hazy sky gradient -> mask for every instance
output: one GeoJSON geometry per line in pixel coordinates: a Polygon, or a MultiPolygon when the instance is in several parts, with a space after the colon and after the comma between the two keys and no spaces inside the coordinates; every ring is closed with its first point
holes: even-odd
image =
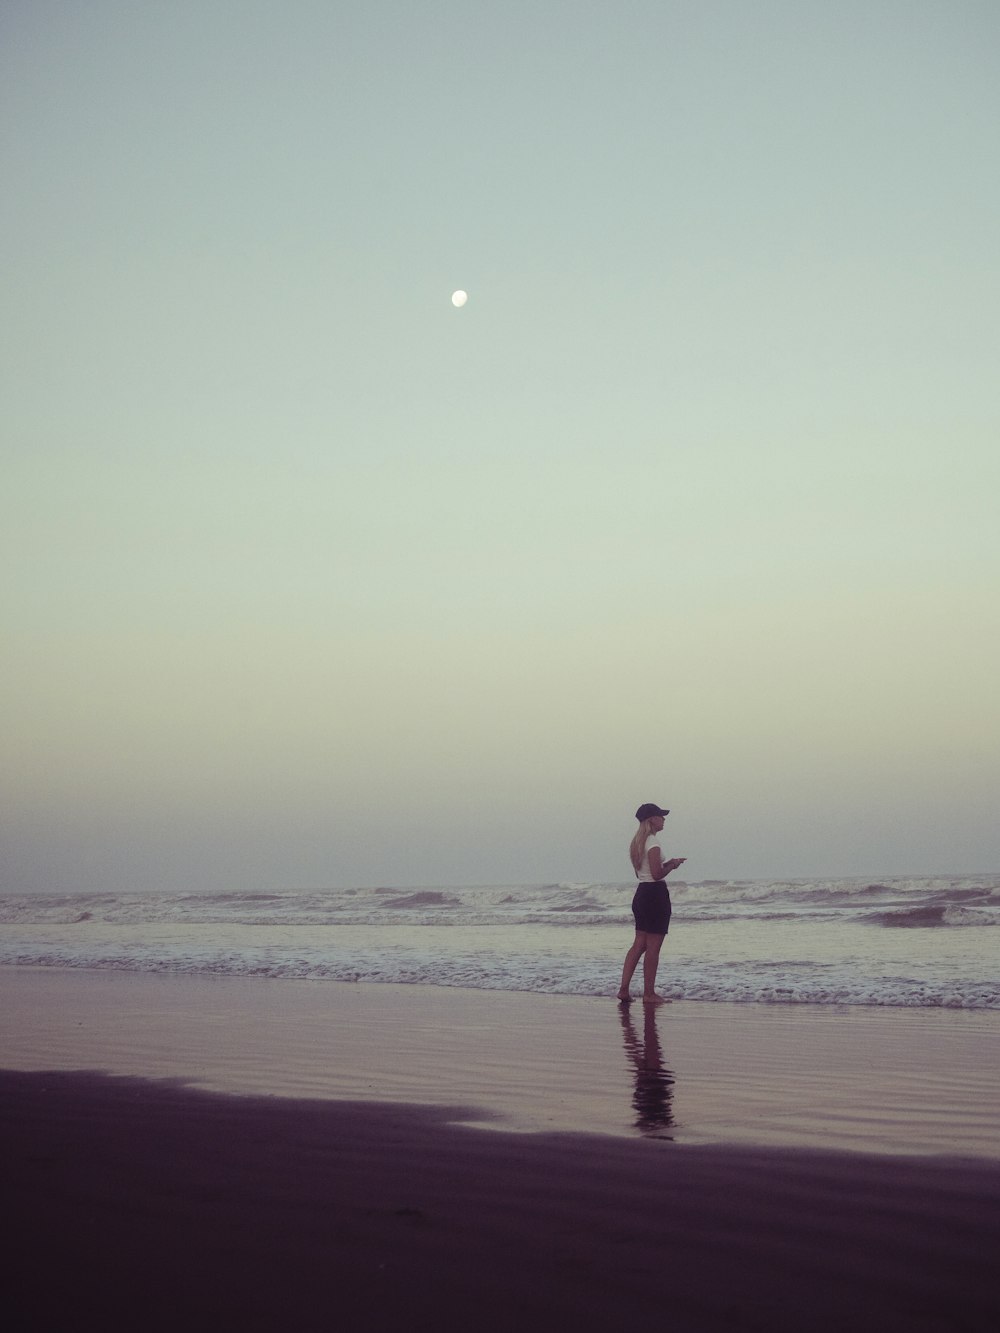
{"type": "Polygon", "coordinates": [[[691,878],[963,872],[1000,868],[1000,522],[1000,171],[1000,9],[994,3],[584,3],[247,3],[34,3],[0,10],[3,471],[3,881],[6,889],[275,888],[306,885],[605,880],[625,876],[633,809],[647,799],[671,805],[670,833],[691,878]]]}

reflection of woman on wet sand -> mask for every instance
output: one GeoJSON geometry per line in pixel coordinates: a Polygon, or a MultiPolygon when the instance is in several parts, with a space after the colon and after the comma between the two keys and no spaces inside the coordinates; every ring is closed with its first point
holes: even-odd
{"type": "Polygon", "coordinates": [[[668,811],[650,802],[640,806],[636,814],[640,826],[630,845],[630,857],[638,882],[632,905],[636,929],[635,940],[626,955],[618,997],[622,1003],[630,1003],[629,985],[639,959],[643,957],[643,1003],[649,1005],[658,1005],[670,1002],[658,996],[654,990],[660,950],[669,928],[671,904],[665,877],[684,862],[686,858],[665,860],[660,837],[668,811]]]}
{"type": "Polygon", "coordinates": [[[656,1007],[649,1006],[644,1009],[644,1033],[641,1042],[637,1034],[628,1009],[623,1007],[621,1014],[625,1050],[635,1069],[635,1084],[632,1101],[636,1113],[635,1128],[649,1132],[674,1125],[673,1090],[675,1080],[672,1071],[664,1068],[656,1025],[656,1007]]]}

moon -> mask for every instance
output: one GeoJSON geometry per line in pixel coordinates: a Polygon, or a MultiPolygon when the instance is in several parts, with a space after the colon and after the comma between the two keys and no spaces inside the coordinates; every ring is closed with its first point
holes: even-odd
{"type": "Polygon", "coordinates": [[[460,289],[453,292],[451,298],[451,302],[456,308],[460,308],[464,306],[468,299],[468,294],[463,290],[460,289]]]}

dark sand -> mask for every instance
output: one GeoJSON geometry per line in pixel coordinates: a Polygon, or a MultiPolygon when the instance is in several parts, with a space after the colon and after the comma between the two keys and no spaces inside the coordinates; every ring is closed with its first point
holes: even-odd
{"type": "Polygon", "coordinates": [[[1000,1326],[1000,1165],[768,1149],[693,1147],[583,1135],[515,1135],[444,1124],[442,1111],[384,1105],[235,1097],[129,1078],[79,1074],[9,1073],[0,1076],[6,1215],[13,1233],[5,1249],[5,1308],[17,1310],[11,1329],[241,1329],[576,1330],[663,1327],[676,1330],[957,1331],[992,1333],[1000,1326]]]}
{"type": "Polygon", "coordinates": [[[997,1015],[774,1011],[755,1006],[671,1005],[648,1023],[607,1001],[409,988],[0,969],[0,1096],[5,1217],[3,1309],[10,1329],[267,1330],[620,1330],[766,1330],[770,1333],[995,1333],[1000,1327],[1000,1158],[997,1015]]]}

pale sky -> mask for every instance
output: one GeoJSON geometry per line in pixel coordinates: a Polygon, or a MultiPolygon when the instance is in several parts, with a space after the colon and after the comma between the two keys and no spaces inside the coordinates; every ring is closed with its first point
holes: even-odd
{"type": "Polygon", "coordinates": [[[575,2],[176,0],[164,4],[7,2],[0,11],[0,201],[4,702],[0,746],[4,891],[246,888],[625,880],[635,806],[649,799],[672,807],[668,832],[689,878],[967,873],[1000,870],[1000,252],[1000,7],[991,0],[575,2]]]}

